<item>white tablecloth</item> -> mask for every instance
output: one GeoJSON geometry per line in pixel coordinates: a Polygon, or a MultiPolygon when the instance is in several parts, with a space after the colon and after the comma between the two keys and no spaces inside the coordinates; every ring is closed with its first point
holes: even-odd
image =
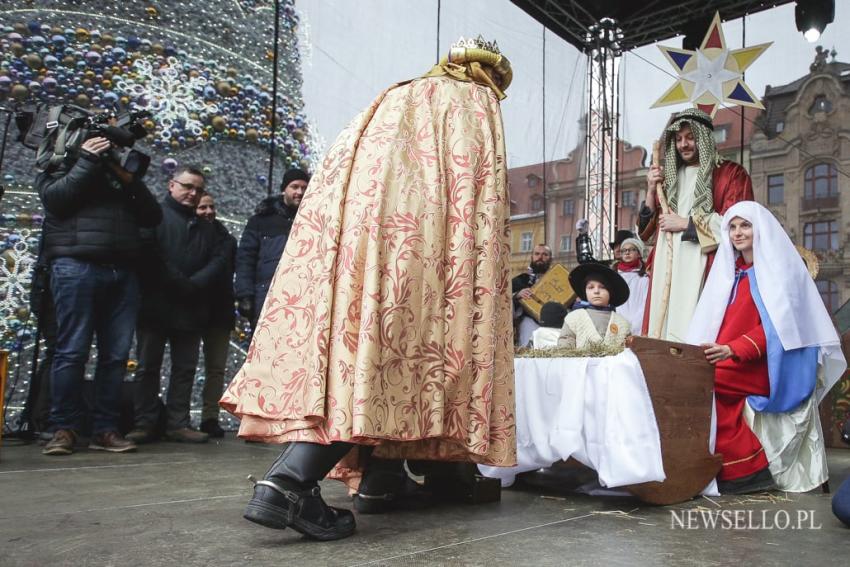
{"type": "Polygon", "coordinates": [[[631,351],[627,350],[617,356],[600,358],[515,358],[518,466],[506,468],[478,466],[484,476],[501,479],[503,487],[512,485],[516,474],[549,466],[558,461],[572,457],[597,471],[601,486],[614,487],[650,481],[662,481],[666,478],[663,469],[659,434],[652,405],[639,362],[631,351]]]}

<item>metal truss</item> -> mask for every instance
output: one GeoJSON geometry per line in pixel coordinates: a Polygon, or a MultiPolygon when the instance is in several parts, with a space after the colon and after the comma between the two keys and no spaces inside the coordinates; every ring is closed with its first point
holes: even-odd
{"type": "Polygon", "coordinates": [[[588,49],[585,39],[590,27],[606,17],[616,20],[624,35],[619,43],[623,51],[685,34],[691,25],[703,23],[711,18],[715,11],[719,11],[724,22],[794,1],[789,0],[570,0],[511,0],[520,8],[557,35],[586,53],[588,49]]]}
{"type": "Polygon", "coordinates": [[[618,96],[620,51],[619,44],[622,34],[615,21],[604,17],[599,23],[591,26],[586,37],[588,63],[587,68],[588,75],[586,97],[586,126],[585,217],[588,221],[588,231],[596,259],[607,259],[610,255],[609,243],[613,240],[616,228],[617,147],[619,116],[618,96]]]}

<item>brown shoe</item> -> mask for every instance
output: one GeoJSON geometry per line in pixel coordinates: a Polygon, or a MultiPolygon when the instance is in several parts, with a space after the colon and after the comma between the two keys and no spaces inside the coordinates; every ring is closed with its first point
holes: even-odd
{"type": "Polygon", "coordinates": [[[136,444],[132,441],[126,439],[115,431],[110,431],[93,436],[89,445],[89,449],[94,450],[101,450],[116,453],[133,452],[137,450],[136,444]]]}
{"type": "Polygon", "coordinates": [[[42,452],[45,455],[68,455],[72,454],[76,440],[76,436],[74,432],[70,430],[57,430],[50,441],[45,446],[42,452]]]}
{"type": "Polygon", "coordinates": [[[177,442],[198,443],[206,443],[210,436],[207,434],[187,427],[173,430],[166,431],[165,435],[166,439],[177,442]]]}

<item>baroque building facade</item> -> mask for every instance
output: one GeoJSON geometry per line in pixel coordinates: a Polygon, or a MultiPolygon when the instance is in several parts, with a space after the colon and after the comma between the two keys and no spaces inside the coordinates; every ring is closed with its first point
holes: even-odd
{"type": "Polygon", "coordinates": [[[850,64],[837,62],[833,51],[832,61],[828,62],[826,52],[818,47],[816,58],[808,74],[788,84],[776,87],[767,86],[763,101],[766,110],[757,119],[758,126],[751,142],[751,172],[756,200],[770,208],[779,219],[794,242],[815,252],[819,260],[820,268],[816,283],[828,309],[833,313],[850,298],[850,197],[847,193],[850,188],[850,64]]]}

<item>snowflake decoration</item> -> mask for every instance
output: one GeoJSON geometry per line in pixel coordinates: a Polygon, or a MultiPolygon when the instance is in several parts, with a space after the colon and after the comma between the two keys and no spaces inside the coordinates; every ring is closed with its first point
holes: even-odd
{"type": "Polygon", "coordinates": [[[132,98],[138,108],[149,111],[160,127],[159,137],[166,142],[172,138],[172,131],[182,122],[184,130],[196,137],[200,136],[203,130],[202,120],[219,112],[217,105],[203,101],[204,90],[210,82],[203,76],[190,77],[183,73],[180,63],[171,56],[162,67],[154,69],[149,60],[137,59],[133,67],[136,78],[118,82],[117,88],[132,98]]]}
{"type": "Polygon", "coordinates": [[[5,344],[8,337],[14,337],[18,329],[22,324],[18,316],[19,309],[28,309],[33,269],[37,257],[30,252],[27,242],[30,236],[30,230],[23,230],[12,246],[0,254],[0,338],[5,344]]]}

